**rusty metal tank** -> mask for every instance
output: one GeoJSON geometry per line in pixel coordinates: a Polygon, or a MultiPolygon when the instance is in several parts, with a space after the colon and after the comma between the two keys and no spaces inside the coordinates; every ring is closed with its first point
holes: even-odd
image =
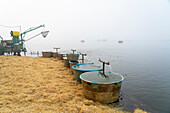
{"type": "Polygon", "coordinates": [[[70,68],[69,60],[67,60],[67,57],[63,57],[64,63],[64,67],[70,68]]]}
{"type": "Polygon", "coordinates": [[[79,59],[79,54],[78,54],[68,53],[70,54],[66,54],[68,60],[74,60],[75,61],[79,59]]]}
{"type": "Polygon", "coordinates": [[[65,54],[63,53],[58,53],[59,60],[63,60],[63,56],[65,56],[65,54]]]}
{"type": "Polygon", "coordinates": [[[74,79],[79,82],[81,82],[80,75],[85,72],[92,72],[96,71],[100,71],[104,70],[100,67],[102,66],[99,66],[91,64],[79,64],[72,66],[74,75],[74,79]]]}
{"type": "Polygon", "coordinates": [[[72,66],[78,64],[94,64],[94,62],[92,62],[86,59],[77,59],[79,60],[74,61],[76,60],[71,60],[69,61],[70,67],[72,71],[73,74],[73,70],[72,66]]]}
{"type": "Polygon", "coordinates": [[[120,91],[122,83],[122,82],[124,79],[125,78],[121,75],[117,73],[111,72],[106,72],[104,75],[102,71],[98,72],[100,71],[96,72],[87,72],[80,75],[80,77],[83,87],[83,94],[84,94],[86,98],[91,99],[97,102],[104,103],[111,103],[117,101],[119,98],[120,91]]]}
{"type": "Polygon", "coordinates": [[[50,58],[52,57],[52,52],[42,52],[43,57],[50,58]]]}
{"type": "Polygon", "coordinates": [[[56,52],[52,52],[52,56],[55,58],[58,57],[58,53],[56,52]]]}

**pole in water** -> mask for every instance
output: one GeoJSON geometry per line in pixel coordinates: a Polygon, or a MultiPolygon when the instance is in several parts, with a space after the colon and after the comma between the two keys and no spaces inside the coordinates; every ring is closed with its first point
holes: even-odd
{"type": "Polygon", "coordinates": [[[99,57],[99,61],[103,63],[103,73],[105,76],[105,64],[110,65],[110,63],[108,62],[102,61],[99,57]]]}
{"type": "Polygon", "coordinates": [[[72,52],[73,50],[73,55],[76,50],[72,49],[71,49],[72,52]]]}
{"type": "Polygon", "coordinates": [[[37,51],[37,56],[39,56],[39,51],[37,51]]]}
{"type": "Polygon", "coordinates": [[[84,56],[87,56],[87,54],[84,54],[80,53],[81,56],[82,54],[82,63],[84,63],[84,56]]]}
{"type": "Polygon", "coordinates": [[[58,50],[61,48],[52,48],[57,50],[56,51],[58,54],[58,50]]]}

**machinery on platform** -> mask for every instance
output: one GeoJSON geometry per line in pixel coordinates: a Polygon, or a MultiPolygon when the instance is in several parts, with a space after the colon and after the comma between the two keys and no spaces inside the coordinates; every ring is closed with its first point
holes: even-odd
{"type": "Polygon", "coordinates": [[[41,28],[42,27],[46,27],[43,25],[39,25],[41,26],[35,27],[29,28],[29,29],[22,33],[21,34],[17,31],[12,31],[10,32],[12,39],[13,40],[4,40],[0,35],[0,55],[4,55],[4,53],[8,53],[8,54],[12,53],[10,54],[14,53],[14,55],[18,54],[16,55],[21,56],[20,52],[21,53],[22,52],[26,53],[27,51],[25,47],[24,46],[24,42],[25,42],[36,37],[41,34],[43,34],[41,35],[45,38],[48,34],[49,31],[44,31],[26,40],[22,39],[24,38],[26,34],[37,29],[41,28]]]}

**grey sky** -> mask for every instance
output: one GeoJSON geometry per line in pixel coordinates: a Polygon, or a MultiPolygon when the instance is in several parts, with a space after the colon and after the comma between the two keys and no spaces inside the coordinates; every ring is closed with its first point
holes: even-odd
{"type": "MultiPolygon", "coordinates": [[[[170,35],[170,4],[169,0],[2,0],[1,3],[0,12],[1,16],[0,20],[0,24],[11,26],[22,25],[22,32],[30,27],[34,27],[42,24],[46,25],[47,30],[50,30],[49,38],[48,41],[64,40],[79,39],[116,39],[132,39],[136,40],[141,39],[169,39],[170,35]]],[[[0,27],[0,35],[7,37],[9,37],[9,30],[6,28],[0,27]]],[[[27,37],[31,36],[29,33],[27,37]]]]}

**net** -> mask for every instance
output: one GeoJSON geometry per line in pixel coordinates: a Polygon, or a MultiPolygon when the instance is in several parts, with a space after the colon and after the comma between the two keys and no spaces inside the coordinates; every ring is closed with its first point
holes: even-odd
{"type": "Polygon", "coordinates": [[[41,33],[44,38],[48,35],[49,31],[45,31],[41,32],[41,33]]]}

